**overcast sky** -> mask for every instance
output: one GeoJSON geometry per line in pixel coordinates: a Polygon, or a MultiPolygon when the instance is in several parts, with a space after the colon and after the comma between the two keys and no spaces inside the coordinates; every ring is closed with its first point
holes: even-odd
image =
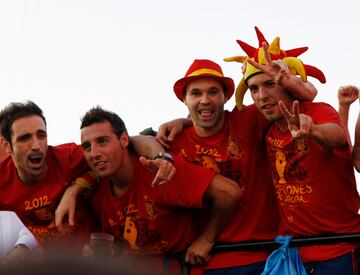
{"type": "MultiPolygon", "coordinates": [[[[254,46],[258,44],[253,26],[258,26],[270,43],[278,35],[282,49],[308,46],[310,50],[299,57],[303,62],[320,68],[327,76],[327,84],[320,84],[317,79],[309,78],[318,88],[319,94],[316,101],[325,101],[337,109],[337,90],[340,85],[351,84],[359,86],[359,43],[360,39],[359,16],[359,0],[325,1],[320,0],[286,1],[243,1],[183,0],[179,1],[163,0],[142,1],[98,0],[0,0],[0,108],[13,101],[33,100],[43,109],[48,121],[49,144],[57,144],[72,141],[79,142],[79,118],[92,106],[99,105],[116,112],[123,118],[131,136],[150,126],[156,129],[161,123],[187,114],[185,106],[173,94],[172,87],[175,81],[182,76],[195,58],[207,58],[218,62],[223,68],[225,74],[238,82],[241,77],[241,65],[234,63],[226,63],[221,60],[225,57],[244,54],[235,40],[240,39],[254,46]]],[[[359,104],[355,102],[350,115],[350,131],[352,135],[356,117],[359,110],[359,104]]],[[[234,105],[234,98],[225,106],[230,110],[234,105]]],[[[250,95],[244,102],[251,103],[250,95]]]]}

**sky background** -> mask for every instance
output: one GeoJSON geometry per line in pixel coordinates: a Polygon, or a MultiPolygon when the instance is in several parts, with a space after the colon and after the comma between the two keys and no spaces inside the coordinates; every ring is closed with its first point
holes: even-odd
{"type": "MultiPolygon", "coordinates": [[[[319,90],[316,100],[327,102],[337,109],[337,90],[339,86],[349,84],[359,86],[359,47],[360,37],[359,18],[360,2],[356,0],[328,1],[320,0],[287,1],[195,0],[168,1],[164,0],[141,1],[99,0],[0,0],[0,109],[12,101],[34,100],[43,110],[48,122],[49,144],[54,145],[71,141],[79,142],[80,117],[90,108],[97,105],[116,112],[124,119],[131,136],[148,127],[152,127],[156,130],[160,124],[174,118],[187,116],[186,106],[176,98],[172,89],[174,82],[182,77],[195,58],[205,58],[213,60],[221,65],[225,75],[233,78],[237,84],[241,77],[241,64],[223,62],[222,58],[237,55],[245,55],[235,40],[240,39],[255,47],[258,43],[253,26],[258,26],[269,42],[279,35],[281,48],[286,49],[308,46],[309,50],[299,57],[303,62],[320,68],[326,76],[328,82],[324,84],[313,78],[308,78],[319,90]]],[[[357,101],[351,108],[349,128],[352,137],[359,106],[357,101]]],[[[234,108],[234,97],[226,105],[227,110],[234,108]]],[[[248,93],[244,102],[250,105],[251,99],[248,93]]]]}

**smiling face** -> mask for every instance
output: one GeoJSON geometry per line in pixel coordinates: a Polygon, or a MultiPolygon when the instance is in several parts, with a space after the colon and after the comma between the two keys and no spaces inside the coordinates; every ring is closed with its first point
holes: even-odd
{"type": "Polygon", "coordinates": [[[23,117],[14,121],[11,127],[11,154],[19,176],[24,183],[31,184],[36,183],[45,177],[47,170],[46,157],[48,145],[47,144],[47,135],[45,123],[41,117],[32,114],[31,116],[23,117]]]}
{"type": "Polygon", "coordinates": [[[188,108],[190,116],[193,121],[195,129],[200,136],[210,136],[220,130],[224,123],[225,118],[224,107],[226,100],[224,92],[224,88],[222,82],[216,79],[208,77],[204,77],[191,81],[187,86],[184,101],[185,104],[188,108]]]}
{"type": "Polygon", "coordinates": [[[280,100],[283,101],[288,108],[292,100],[287,90],[277,84],[271,77],[264,73],[260,73],[255,75],[248,79],[247,83],[253,100],[258,109],[259,109],[268,121],[275,121],[282,120],[283,116],[279,108],[278,103],[280,100]]]}
{"type": "Polygon", "coordinates": [[[116,134],[115,134],[111,125],[108,121],[91,124],[90,126],[84,127],[81,131],[81,140],[84,156],[92,170],[100,177],[111,177],[120,172],[126,159],[128,140],[128,136],[125,130],[121,135],[119,139],[116,134]]]}

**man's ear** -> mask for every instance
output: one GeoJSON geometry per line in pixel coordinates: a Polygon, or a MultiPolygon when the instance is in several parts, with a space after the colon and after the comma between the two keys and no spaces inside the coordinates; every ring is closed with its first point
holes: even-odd
{"type": "Polygon", "coordinates": [[[9,143],[4,139],[6,138],[0,137],[0,161],[5,158],[9,155],[11,154],[11,147],[9,143]]]}
{"type": "Polygon", "coordinates": [[[183,96],[183,100],[182,100],[185,105],[187,106],[186,101],[186,94],[184,92],[183,96]]]}
{"type": "Polygon", "coordinates": [[[182,100],[185,105],[187,106],[186,101],[186,94],[187,92],[185,87],[182,94],[183,94],[183,100],[182,100]]]}
{"type": "Polygon", "coordinates": [[[127,148],[129,144],[129,137],[127,131],[125,131],[121,134],[120,138],[120,142],[122,146],[122,147],[127,148]]]}

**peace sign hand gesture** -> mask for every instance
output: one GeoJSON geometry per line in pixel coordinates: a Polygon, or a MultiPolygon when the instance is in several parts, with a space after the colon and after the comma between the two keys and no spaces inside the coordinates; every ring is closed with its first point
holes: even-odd
{"type": "Polygon", "coordinates": [[[293,103],[292,110],[288,110],[283,101],[279,101],[279,107],[288,124],[289,131],[290,131],[294,139],[303,138],[304,138],[308,137],[311,133],[313,122],[311,117],[307,115],[299,113],[299,103],[296,99],[293,103]]]}
{"type": "Polygon", "coordinates": [[[289,77],[290,73],[289,69],[286,63],[281,59],[275,60],[273,61],[270,55],[268,48],[268,44],[264,41],[262,44],[264,51],[265,58],[268,64],[264,65],[260,64],[249,58],[247,61],[249,63],[253,66],[260,70],[271,77],[277,84],[281,85],[282,80],[289,77]]]}

